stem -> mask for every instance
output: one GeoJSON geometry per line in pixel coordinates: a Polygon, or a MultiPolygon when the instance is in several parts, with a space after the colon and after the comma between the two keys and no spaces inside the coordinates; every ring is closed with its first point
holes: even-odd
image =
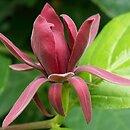
{"type": "Polygon", "coordinates": [[[41,121],[32,123],[28,123],[19,125],[15,125],[9,126],[5,128],[0,128],[0,130],[27,130],[38,129],[51,128],[52,126],[51,127],[52,120],[48,120],[50,121],[41,121]]]}
{"type": "Polygon", "coordinates": [[[62,97],[63,103],[63,107],[66,115],[68,113],[69,105],[69,100],[70,96],[69,98],[70,90],[70,86],[68,84],[64,83],[63,86],[64,86],[62,91],[63,91],[62,97]]]}
{"type": "Polygon", "coordinates": [[[58,127],[63,123],[64,119],[64,117],[58,115],[56,116],[52,119],[44,121],[35,122],[22,124],[9,126],[5,128],[0,128],[0,130],[33,130],[42,129],[53,128],[58,127]]]}

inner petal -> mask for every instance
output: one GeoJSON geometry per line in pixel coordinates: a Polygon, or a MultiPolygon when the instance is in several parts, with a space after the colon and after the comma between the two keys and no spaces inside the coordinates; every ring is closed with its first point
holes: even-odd
{"type": "Polygon", "coordinates": [[[54,82],[62,82],[66,81],[73,76],[74,76],[74,73],[72,72],[67,72],[69,73],[59,74],[52,74],[48,76],[48,80],[49,79],[54,82]]]}

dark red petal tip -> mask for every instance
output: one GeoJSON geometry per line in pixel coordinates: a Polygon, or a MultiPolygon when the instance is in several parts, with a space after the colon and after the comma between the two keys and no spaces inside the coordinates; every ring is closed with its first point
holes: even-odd
{"type": "Polygon", "coordinates": [[[49,99],[51,104],[57,113],[63,116],[65,116],[65,115],[62,102],[62,84],[60,83],[54,83],[50,86],[49,91],[49,99]]]}
{"type": "Polygon", "coordinates": [[[115,83],[121,85],[125,85],[130,86],[130,79],[127,79],[112,73],[105,70],[97,67],[95,66],[89,66],[85,65],[87,66],[82,66],[77,68],[75,71],[75,73],[78,73],[84,71],[88,72],[96,76],[98,76],[98,77],[110,82],[115,83]]]}
{"type": "Polygon", "coordinates": [[[86,119],[87,123],[89,123],[91,119],[92,115],[92,109],[91,100],[91,96],[87,85],[85,81],[79,77],[75,77],[77,76],[70,78],[69,81],[72,85],[76,91],[79,97],[80,102],[82,109],[84,113],[84,115],[86,119]]]}
{"type": "Polygon", "coordinates": [[[61,15],[61,16],[63,19],[64,20],[67,31],[68,32],[69,40],[70,49],[72,50],[76,37],[77,33],[77,29],[74,22],[73,21],[68,15],[64,14],[61,15]]]}

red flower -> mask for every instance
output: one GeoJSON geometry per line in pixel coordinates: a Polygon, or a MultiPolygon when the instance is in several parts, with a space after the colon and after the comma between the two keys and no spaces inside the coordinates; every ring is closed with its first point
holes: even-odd
{"type": "Polygon", "coordinates": [[[93,66],[87,66],[89,65],[78,67],[76,66],[78,61],[82,55],[85,49],[87,49],[94,39],[97,33],[99,25],[100,18],[99,14],[94,15],[89,18],[83,23],[78,31],[74,23],[70,17],[65,14],[61,15],[63,19],[68,33],[69,39],[69,43],[67,44],[64,34],[64,30],[63,25],[59,18],[53,9],[49,4],[46,4],[40,14],[36,19],[34,23],[31,39],[31,45],[35,56],[36,56],[38,63],[34,63],[29,57],[22,52],[9,40],[2,34],[0,34],[0,39],[3,43],[9,50],[12,54],[22,62],[25,64],[15,64],[10,66],[12,69],[20,71],[36,69],[42,72],[42,75],[33,80],[27,87],[16,102],[13,107],[9,113],[6,117],[3,123],[3,127],[7,126],[18,117],[28,104],[33,99],[41,110],[46,116],[51,116],[44,108],[41,104],[39,99],[36,93],[37,91],[43,83],[48,82],[52,83],[49,89],[49,99],[51,104],[59,115],[65,115],[62,104],[62,85],[65,80],[72,85],[76,91],[80,101],[82,109],[84,113],[87,123],[89,123],[91,119],[92,110],[91,103],[91,98],[90,93],[86,82],[81,78],[74,75],[82,71],[86,71],[92,74],[110,82],[120,84],[126,85],[130,85],[130,80],[120,77],[100,68],[93,66]]]}

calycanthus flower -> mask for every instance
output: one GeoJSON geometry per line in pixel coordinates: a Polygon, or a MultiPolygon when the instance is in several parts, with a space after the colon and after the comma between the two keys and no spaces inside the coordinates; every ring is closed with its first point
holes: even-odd
{"type": "Polygon", "coordinates": [[[64,19],[63,20],[68,34],[69,39],[69,43],[67,43],[64,34],[64,27],[61,21],[51,6],[47,3],[44,7],[40,14],[36,19],[34,23],[33,28],[31,39],[31,44],[34,54],[37,59],[37,63],[35,63],[25,54],[21,51],[8,39],[4,35],[0,33],[0,39],[3,43],[15,57],[19,59],[24,64],[16,64],[10,65],[10,69],[11,68],[18,71],[22,71],[36,69],[42,72],[42,75],[36,78],[29,84],[16,102],[11,110],[3,122],[3,127],[6,127],[19,116],[29,103],[33,99],[42,112],[47,116],[51,116],[45,109],[41,104],[41,103],[36,92],[44,82],[50,82],[51,86],[49,88],[49,99],[51,104],[58,114],[65,116],[63,108],[62,101],[62,87],[64,82],[67,82],[73,86],[79,97],[80,102],[85,118],[88,124],[90,122],[92,113],[91,98],[89,90],[86,82],[81,78],[74,75],[76,74],[85,71],[90,73],[101,78],[110,82],[125,85],[130,85],[130,80],[120,77],[105,70],[94,66],[87,65],[78,67],[76,66],[78,61],[82,55],[85,49],[87,49],[93,41],[97,33],[99,25],[100,18],[99,14],[94,15],[90,17],[83,23],[78,31],[74,23],[70,17],[64,14],[60,16],[64,19]]]}

